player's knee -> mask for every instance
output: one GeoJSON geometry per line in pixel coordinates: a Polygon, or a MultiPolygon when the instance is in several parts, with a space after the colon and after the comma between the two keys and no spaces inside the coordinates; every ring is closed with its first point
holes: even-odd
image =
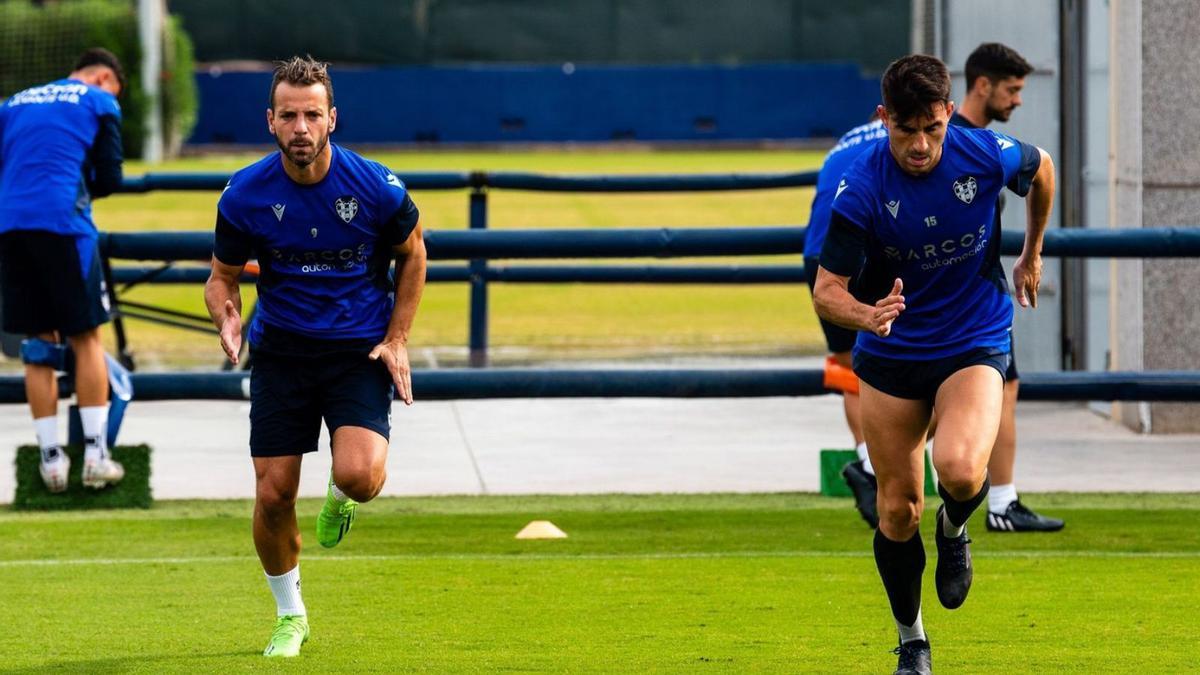
{"type": "Polygon", "coordinates": [[[293,488],[284,488],[265,481],[258,484],[256,495],[257,506],[268,519],[287,516],[293,512],[297,496],[297,490],[293,488]]]}
{"type": "Polygon", "coordinates": [[[877,505],[881,525],[886,535],[896,540],[906,540],[915,532],[919,524],[923,505],[923,496],[919,493],[908,493],[891,496],[882,496],[877,505]]]}
{"type": "Polygon", "coordinates": [[[987,469],[986,461],[982,455],[977,457],[971,455],[961,454],[950,458],[935,462],[939,482],[957,499],[961,494],[965,498],[969,498],[982,481],[987,469]]]}
{"type": "Polygon", "coordinates": [[[385,465],[381,465],[374,470],[372,475],[373,481],[373,490],[371,496],[372,499],[380,493],[386,481],[387,474],[385,465]]]}
{"type": "Polygon", "coordinates": [[[355,501],[361,503],[369,501],[379,494],[386,478],[386,471],[383,465],[369,467],[371,468],[340,478],[335,477],[335,483],[342,492],[355,501]]]}

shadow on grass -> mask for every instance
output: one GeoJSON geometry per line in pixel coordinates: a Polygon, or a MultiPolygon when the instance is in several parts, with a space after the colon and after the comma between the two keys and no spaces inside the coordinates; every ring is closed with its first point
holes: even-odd
{"type": "Polygon", "coordinates": [[[260,650],[236,650],[226,652],[183,655],[172,654],[131,656],[84,660],[61,661],[49,660],[39,665],[17,668],[0,667],[0,675],[31,675],[49,672],[103,674],[153,671],[160,669],[153,664],[158,664],[164,669],[172,663],[182,670],[196,672],[203,667],[198,661],[233,657],[262,658],[260,650]]]}

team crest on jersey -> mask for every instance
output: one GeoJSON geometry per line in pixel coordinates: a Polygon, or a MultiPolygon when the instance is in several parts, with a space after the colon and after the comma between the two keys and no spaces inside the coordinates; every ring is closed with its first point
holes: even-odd
{"type": "Polygon", "coordinates": [[[978,188],[977,182],[975,178],[971,176],[964,176],[955,181],[953,185],[953,190],[956,197],[965,204],[970,204],[976,195],[978,188]]]}
{"type": "Polygon", "coordinates": [[[348,223],[354,218],[358,211],[359,205],[357,200],[352,196],[342,196],[336,200],[334,205],[338,216],[345,222],[348,223]]]}

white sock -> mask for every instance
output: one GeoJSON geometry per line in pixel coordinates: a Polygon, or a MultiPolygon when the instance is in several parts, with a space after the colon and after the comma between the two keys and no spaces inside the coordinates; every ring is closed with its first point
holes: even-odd
{"type": "Polygon", "coordinates": [[[869,455],[867,450],[867,446],[865,442],[861,442],[856,447],[857,456],[862,462],[863,468],[865,472],[871,475],[875,475],[873,467],[871,464],[869,455]]]}
{"type": "Polygon", "coordinates": [[[53,447],[59,446],[58,426],[57,417],[52,415],[45,417],[34,419],[34,424],[36,436],[40,448],[44,450],[53,447]]]}
{"type": "Polygon", "coordinates": [[[331,483],[331,491],[332,495],[337,502],[341,503],[345,503],[349,498],[335,483],[331,483]]]}
{"type": "Polygon", "coordinates": [[[989,513],[1004,514],[1009,505],[1018,500],[1018,495],[1014,483],[1000,485],[992,485],[987,496],[989,513]]]}
{"type": "Polygon", "coordinates": [[[108,405],[94,406],[80,407],[79,411],[85,444],[85,462],[99,461],[104,458],[106,451],[106,425],[108,413],[108,405]]]}
{"type": "Polygon", "coordinates": [[[917,617],[911,626],[906,626],[897,621],[896,622],[901,644],[907,643],[916,640],[927,640],[923,625],[921,611],[922,610],[918,609],[917,617]]]}
{"type": "Polygon", "coordinates": [[[277,616],[294,615],[306,616],[306,609],[302,600],[299,567],[298,565],[290,571],[278,576],[273,576],[266,574],[268,584],[277,604],[277,616]]]}

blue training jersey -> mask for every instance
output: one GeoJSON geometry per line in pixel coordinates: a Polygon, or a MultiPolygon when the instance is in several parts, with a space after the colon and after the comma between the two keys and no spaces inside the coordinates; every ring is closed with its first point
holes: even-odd
{"type": "Polygon", "coordinates": [[[804,257],[819,257],[829,225],[832,205],[837,188],[845,171],[861,153],[869,147],[872,142],[887,137],[887,131],[880,119],[855,127],[840,137],[837,143],[826,155],[819,173],[805,236],[804,249],[804,257]]]}
{"type": "MultiPolygon", "coordinates": [[[[893,158],[887,141],[874,144],[850,166],[833,204],[834,215],[865,235],[867,262],[863,270],[861,291],[871,303],[887,294],[895,278],[902,279],[906,305],[886,339],[860,330],[855,348],[877,356],[914,360],[945,358],[975,348],[1008,347],[1013,309],[998,261],[1000,234],[995,217],[996,199],[1006,185],[1020,196],[1027,194],[1041,159],[1037,148],[991,130],[947,126],[941,159],[929,175],[915,176],[905,173],[893,158]]],[[[852,275],[854,271],[829,269],[837,274],[852,275]]]]}
{"type": "MultiPolygon", "coordinates": [[[[92,219],[91,204],[92,156],[99,132],[105,127],[118,128],[122,113],[116,98],[104,90],[75,80],[65,79],[19,92],[0,104],[0,233],[15,230],[44,230],[64,235],[96,237],[97,233],[92,219]]],[[[120,164],[119,131],[116,131],[116,166],[120,164]]]]}
{"type": "Polygon", "coordinates": [[[404,185],[388,168],[331,143],[332,159],[328,175],[315,185],[300,185],[285,173],[280,152],[275,152],[234,174],[220,199],[214,255],[225,264],[241,265],[253,254],[259,261],[258,304],[249,332],[250,344],[261,347],[265,330],[280,329],[293,335],[324,340],[377,340],[383,337],[393,308],[392,286],[387,277],[393,246],[406,242],[420,217],[404,185]]]}

